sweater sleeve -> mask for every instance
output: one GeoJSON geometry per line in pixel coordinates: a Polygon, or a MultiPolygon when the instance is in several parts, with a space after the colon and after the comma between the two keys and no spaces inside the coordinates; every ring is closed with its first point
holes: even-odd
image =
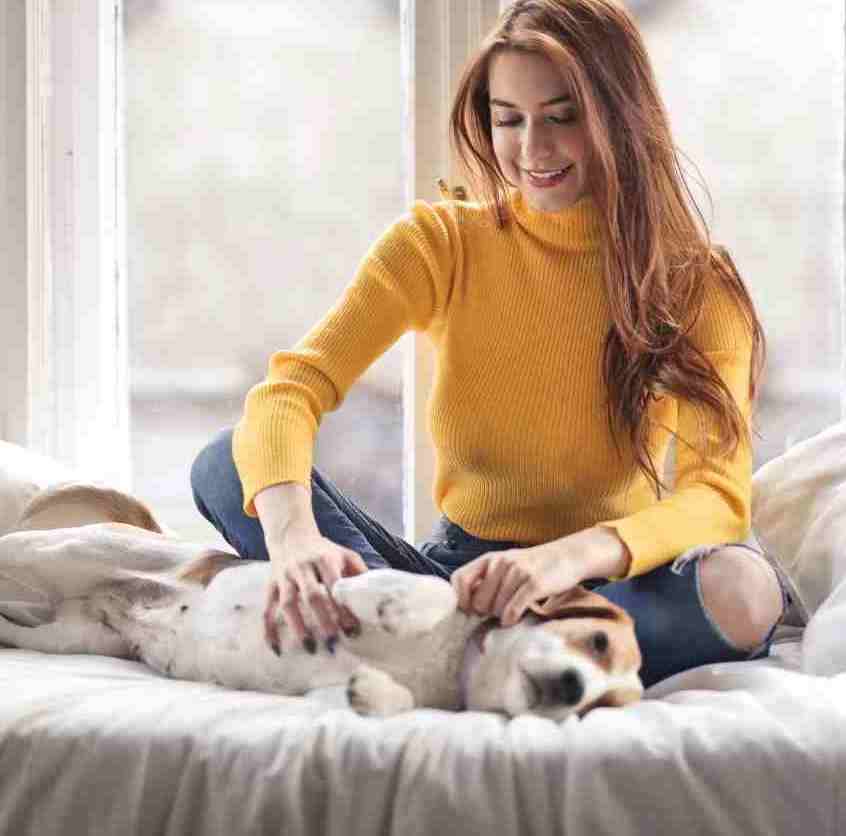
{"type": "MultiPolygon", "coordinates": [[[[698,545],[737,542],[748,536],[751,524],[751,484],[753,454],[748,440],[740,439],[733,453],[726,458],[718,458],[714,452],[720,434],[711,410],[697,409],[688,402],[680,401],[678,407],[675,482],[670,496],[624,518],[597,523],[616,530],[629,549],[631,563],[626,577],[636,577],[669,562],[688,549],[698,545]],[[706,459],[700,454],[703,448],[711,455],[706,459]]],[[[692,333],[696,342],[704,353],[731,394],[748,428],[750,420],[749,378],[751,359],[751,341],[736,304],[729,300],[727,290],[711,294],[710,315],[692,333]]]]}
{"type": "Polygon", "coordinates": [[[291,480],[309,486],[315,438],[323,413],[339,408],[353,382],[407,330],[425,331],[446,306],[461,244],[452,202],[430,204],[418,200],[410,212],[387,229],[366,253],[353,279],[330,311],[290,350],[277,351],[270,357],[267,377],[248,392],[243,413],[233,435],[233,458],[242,483],[245,513],[255,518],[254,496],[268,486],[291,480]]]}

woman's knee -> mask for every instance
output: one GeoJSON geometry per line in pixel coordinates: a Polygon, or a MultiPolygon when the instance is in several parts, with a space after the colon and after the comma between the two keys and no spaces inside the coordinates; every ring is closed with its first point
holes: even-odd
{"type": "Polygon", "coordinates": [[[199,509],[205,513],[213,496],[218,493],[222,485],[231,480],[235,469],[231,449],[233,429],[229,428],[221,431],[196,455],[190,470],[190,482],[195,501],[199,509]]]}
{"type": "Polygon", "coordinates": [[[700,580],[703,603],[710,616],[726,637],[738,649],[751,650],[761,644],[782,615],[783,603],[780,583],[774,570],[764,558],[740,547],[727,546],[710,554],[701,561],[700,580]]]}

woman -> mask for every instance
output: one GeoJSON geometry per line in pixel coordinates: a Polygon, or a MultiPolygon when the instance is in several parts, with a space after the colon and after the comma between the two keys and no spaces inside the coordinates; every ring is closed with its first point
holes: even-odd
{"type": "Polygon", "coordinates": [[[583,583],[624,607],[635,618],[646,686],[695,664],[763,657],[788,601],[780,576],[750,540],[751,414],[764,362],[765,341],[752,301],[727,252],[713,246],[684,182],[643,42],[630,15],[612,0],[516,0],[465,69],[451,117],[452,140],[477,178],[482,201],[418,202],[373,245],[337,305],[291,350],[272,355],[266,380],[251,390],[235,433],[224,432],[197,457],[191,476],[197,506],[243,557],[269,557],[274,567],[266,616],[268,640],[278,646],[277,616],[315,653],[318,639],[307,630],[302,612],[310,607],[330,651],[339,629],[355,629],[353,616],[337,607],[328,591],[338,577],[385,565],[452,578],[462,608],[513,622],[531,605],[583,583]],[[429,540],[416,548],[384,530],[312,467],[313,440],[323,412],[338,408],[351,384],[409,328],[428,334],[438,354],[428,418],[437,455],[434,499],[443,516],[429,540]],[[668,497],[659,470],[672,435],[678,437],[674,493],[668,497]]]}

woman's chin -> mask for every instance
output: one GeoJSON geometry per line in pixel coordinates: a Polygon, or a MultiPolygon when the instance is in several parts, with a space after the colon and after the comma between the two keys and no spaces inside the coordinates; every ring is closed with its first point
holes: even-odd
{"type": "Polygon", "coordinates": [[[523,195],[526,201],[533,210],[544,212],[556,212],[572,206],[580,199],[581,194],[574,195],[568,192],[563,192],[559,194],[544,194],[538,195],[536,190],[529,188],[523,190],[523,195]]]}

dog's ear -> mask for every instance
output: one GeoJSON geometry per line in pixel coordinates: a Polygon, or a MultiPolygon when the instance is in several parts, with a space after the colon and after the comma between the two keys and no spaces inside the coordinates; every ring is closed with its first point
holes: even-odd
{"type": "Polygon", "coordinates": [[[580,709],[578,713],[578,717],[583,717],[590,711],[596,708],[605,707],[621,707],[642,700],[643,688],[623,687],[614,689],[610,690],[592,702],[580,709]]]}
{"type": "Polygon", "coordinates": [[[208,548],[197,557],[193,559],[182,567],[177,574],[177,578],[183,581],[192,582],[207,587],[215,576],[225,569],[246,563],[235,554],[212,548],[208,548]]]}
{"type": "Polygon", "coordinates": [[[581,586],[577,586],[567,591],[551,596],[541,604],[530,604],[530,609],[541,618],[559,620],[571,618],[590,618],[603,619],[616,622],[633,623],[629,615],[621,608],[599,594],[590,591],[581,586]]]}
{"type": "Polygon", "coordinates": [[[14,530],[43,530],[78,526],[101,522],[122,523],[156,533],[162,533],[162,529],[147,506],[139,500],[121,491],[94,484],[79,482],[62,482],[44,489],[36,494],[25,507],[14,530]]]}
{"type": "Polygon", "coordinates": [[[625,688],[619,688],[608,692],[600,698],[600,705],[608,707],[621,707],[640,700],[642,697],[643,689],[625,688]]]}

